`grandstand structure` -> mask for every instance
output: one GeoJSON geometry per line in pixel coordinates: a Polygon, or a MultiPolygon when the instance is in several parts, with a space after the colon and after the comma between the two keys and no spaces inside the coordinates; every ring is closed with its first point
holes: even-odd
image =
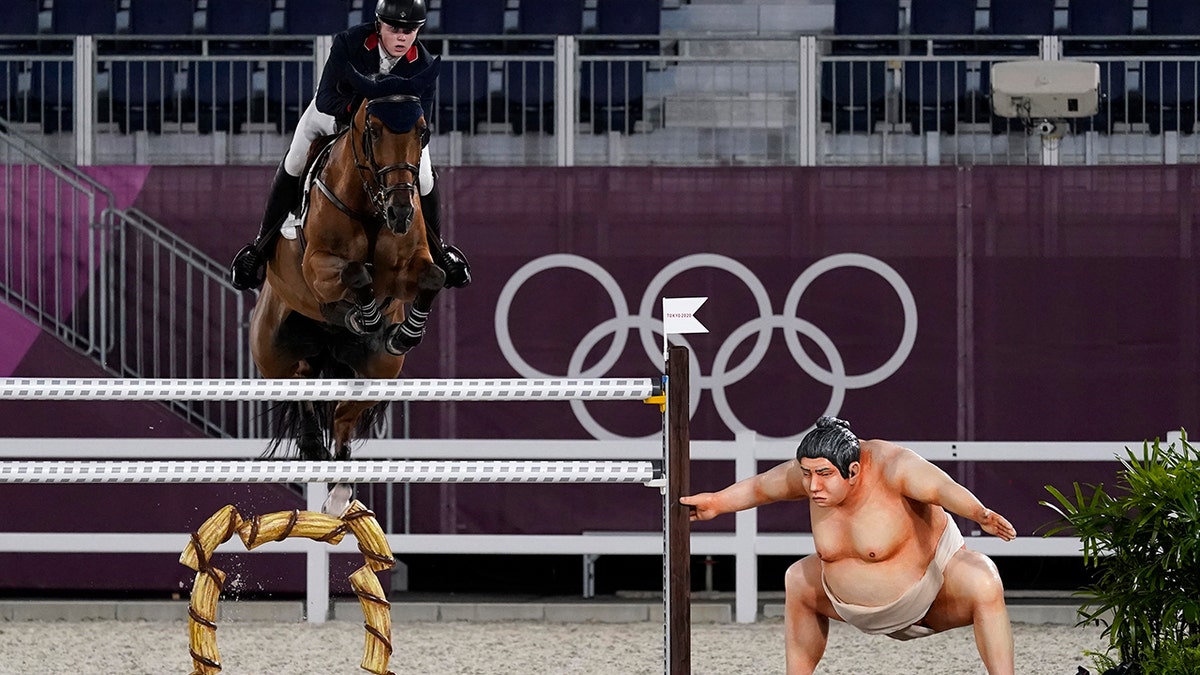
{"type": "MultiPolygon", "coordinates": [[[[432,145],[438,165],[631,166],[649,165],[714,166],[1174,164],[1200,158],[1195,126],[1200,88],[1200,20],[1190,3],[1173,0],[758,0],[731,2],[665,0],[431,0],[430,21],[421,39],[444,59],[435,111],[427,111],[440,138],[432,145]],[[1019,121],[995,116],[990,101],[990,67],[1010,60],[1087,60],[1101,65],[1100,110],[1046,139],[1019,121]]],[[[0,43],[1,117],[20,132],[38,135],[44,147],[79,164],[273,164],[312,94],[332,33],[371,17],[370,0],[335,0],[313,4],[296,0],[172,0],[5,0],[11,20],[0,43]]]]}

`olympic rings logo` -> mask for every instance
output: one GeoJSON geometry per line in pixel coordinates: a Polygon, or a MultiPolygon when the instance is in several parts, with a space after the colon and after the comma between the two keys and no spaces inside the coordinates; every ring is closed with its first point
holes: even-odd
{"type": "MultiPolygon", "coordinates": [[[[519,269],[503,287],[496,305],[495,330],[501,351],[508,362],[523,378],[604,378],[625,349],[630,330],[636,329],[648,359],[657,366],[661,365],[661,319],[652,316],[667,283],[678,274],[698,268],[711,268],[733,274],[749,288],[760,315],[734,330],[717,351],[709,374],[702,373],[695,351],[691,349],[691,414],[695,413],[702,390],[709,390],[722,422],[734,433],[750,430],[733,412],[724,390],[755,370],[767,352],[773,330],[780,328],[793,361],[811,377],[832,390],[824,415],[837,415],[848,390],[866,388],[884,381],[902,366],[912,350],[917,335],[917,313],[915,299],[904,279],[885,262],[867,255],[851,253],[833,255],[817,261],[799,275],[788,292],[781,313],[775,315],[766,289],[750,269],[733,259],[718,254],[704,253],[683,257],[664,267],[648,284],[636,315],[631,314],[621,287],[609,272],[591,260],[571,254],[554,254],[535,259],[519,269]],[[795,315],[802,296],[815,279],[829,271],[845,267],[865,269],[878,275],[892,287],[903,308],[904,326],[899,344],[890,358],[876,369],[860,374],[847,374],[841,354],[828,335],[812,323],[795,315]],[[573,351],[566,374],[548,374],[530,365],[515,348],[509,328],[509,316],[513,300],[524,283],[537,274],[558,268],[577,270],[593,277],[610,297],[614,315],[588,331],[573,351]],[[584,369],[584,359],[600,341],[612,334],[612,345],[594,365],[584,369]],[[803,335],[817,345],[829,365],[828,369],[813,361],[798,338],[803,335]],[[756,341],[745,359],[731,368],[730,360],[736,348],[753,335],[756,341]]],[[[606,429],[591,416],[582,401],[571,401],[572,409],[581,425],[597,439],[629,439],[606,429]]],[[[794,436],[776,439],[798,441],[808,428],[794,436]]],[[[672,336],[686,344],[685,336],[672,336]]]]}

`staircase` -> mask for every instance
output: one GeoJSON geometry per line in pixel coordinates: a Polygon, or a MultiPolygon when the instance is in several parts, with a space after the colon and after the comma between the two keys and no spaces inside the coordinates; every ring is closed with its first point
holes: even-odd
{"type": "MultiPolygon", "coordinates": [[[[139,210],[119,208],[114,193],[78,167],[60,161],[0,119],[0,176],[0,300],[115,376],[134,378],[245,378],[253,376],[245,330],[249,309],[246,298],[226,283],[226,269],[139,210]]],[[[261,435],[254,403],[246,402],[195,401],[166,403],[173,411],[211,436],[261,435]]]]}

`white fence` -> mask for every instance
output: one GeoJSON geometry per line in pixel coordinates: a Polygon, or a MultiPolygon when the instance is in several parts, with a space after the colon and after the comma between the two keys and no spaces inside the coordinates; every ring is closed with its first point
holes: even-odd
{"type": "MultiPolygon", "coordinates": [[[[514,460],[657,460],[663,456],[659,443],[644,441],[481,440],[372,440],[356,451],[356,458],[370,459],[446,460],[460,458],[483,461],[514,460]]],[[[417,554],[545,554],[590,556],[603,555],[663,555],[662,532],[605,533],[571,535],[387,534],[393,551],[417,554]]],[[[263,440],[163,439],[0,439],[0,460],[61,459],[97,460],[110,458],[231,460],[256,457],[263,448],[263,440]]],[[[757,615],[757,556],[802,556],[814,552],[811,534],[759,533],[757,511],[735,513],[734,533],[694,533],[690,551],[697,556],[734,556],[736,568],[736,620],[745,623],[754,622],[757,615]]],[[[975,462],[1115,462],[1125,448],[1139,448],[1142,442],[900,442],[932,461],[975,462]]],[[[0,552],[43,553],[179,553],[187,544],[189,533],[28,533],[0,533],[0,552]]],[[[756,474],[759,462],[781,461],[794,457],[795,443],[761,439],[749,432],[732,441],[692,441],[691,461],[733,461],[736,479],[756,474]]],[[[268,553],[304,553],[307,563],[306,606],[310,622],[323,620],[329,609],[329,554],[354,552],[354,543],[344,542],[335,548],[319,542],[287,540],[265,548],[268,553]]],[[[968,536],[968,547],[991,556],[1034,556],[1067,557],[1080,555],[1079,541],[1069,537],[1020,536],[1009,544],[991,537],[968,536]]],[[[327,491],[324,483],[308,484],[307,507],[318,511],[327,491]]]]}

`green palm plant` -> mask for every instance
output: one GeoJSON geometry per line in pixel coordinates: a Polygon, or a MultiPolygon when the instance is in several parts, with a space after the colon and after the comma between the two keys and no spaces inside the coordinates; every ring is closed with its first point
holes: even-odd
{"type": "Polygon", "coordinates": [[[1120,662],[1132,664],[1144,675],[1200,675],[1200,453],[1187,442],[1185,431],[1177,448],[1175,442],[1164,448],[1159,440],[1144,443],[1140,457],[1128,448],[1112,492],[1103,485],[1075,485],[1071,499],[1052,486],[1045,486],[1057,503],[1039,502],[1057,512],[1060,518],[1048,526],[1045,537],[1066,531],[1080,537],[1085,565],[1095,569],[1093,583],[1081,590],[1080,625],[1100,621],[1109,644],[1108,654],[1092,654],[1101,670],[1114,664],[1112,652],[1120,662]]]}

